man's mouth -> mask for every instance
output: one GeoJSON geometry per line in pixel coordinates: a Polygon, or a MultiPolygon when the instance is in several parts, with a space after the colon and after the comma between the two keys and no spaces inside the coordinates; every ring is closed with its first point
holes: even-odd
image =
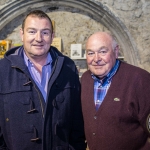
{"type": "Polygon", "coordinates": [[[41,48],[42,47],[44,46],[42,45],[32,45],[32,46],[41,48]]]}
{"type": "Polygon", "coordinates": [[[97,65],[92,65],[95,67],[101,67],[105,65],[106,64],[101,64],[97,65]]]}

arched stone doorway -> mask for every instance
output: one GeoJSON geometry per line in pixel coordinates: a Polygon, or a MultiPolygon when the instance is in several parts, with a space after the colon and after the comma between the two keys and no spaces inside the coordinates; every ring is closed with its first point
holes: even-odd
{"type": "Polygon", "coordinates": [[[138,66],[138,56],[134,42],[130,34],[124,24],[110,12],[108,8],[104,7],[101,3],[97,2],[93,2],[89,0],[65,0],[61,1],[57,0],[50,1],[44,0],[29,1],[23,0],[25,1],[18,1],[12,2],[9,6],[5,7],[1,10],[0,19],[1,17],[0,24],[0,35],[2,35],[7,27],[7,31],[9,32],[9,23],[16,18],[21,15],[25,15],[26,13],[32,9],[34,9],[43,8],[45,12],[60,11],[60,10],[65,11],[69,11],[75,13],[75,12],[86,15],[99,22],[105,26],[107,28],[114,34],[120,45],[123,52],[124,57],[127,62],[136,66],[138,66]]]}

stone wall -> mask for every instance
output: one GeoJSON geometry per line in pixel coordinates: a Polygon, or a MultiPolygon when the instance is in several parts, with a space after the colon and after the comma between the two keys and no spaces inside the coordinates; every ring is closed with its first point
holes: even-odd
{"type": "MultiPolygon", "coordinates": [[[[138,64],[133,64],[150,71],[150,32],[150,25],[149,27],[150,19],[150,1],[146,0],[84,0],[87,2],[102,6],[106,11],[107,9],[122,22],[125,27],[124,30],[128,30],[132,44],[133,44],[136,57],[138,64]]],[[[51,18],[51,19],[55,21],[55,37],[62,37],[62,52],[69,56],[70,54],[70,44],[75,43],[83,43],[83,49],[85,49],[85,42],[88,36],[97,31],[105,31],[110,29],[103,24],[95,19],[94,15],[96,16],[98,14],[94,14],[91,16],[82,13],[74,8],[74,9],[67,10],[65,7],[60,9],[56,9],[53,11],[47,9],[47,6],[43,6],[39,8],[45,11],[51,18]]],[[[19,30],[21,23],[22,19],[26,13],[22,13],[21,15],[17,17],[12,20],[10,20],[9,24],[6,24],[3,29],[1,29],[0,39],[11,39],[13,43],[21,43],[19,35],[19,30]]],[[[8,7],[17,0],[0,0],[0,9],[2,10],[7,7],[8,7]]],[[[123,51],[121,46],[120,55],[125,56],[125,60],[129,60],[128,59],[132,53],[129,48],[128,48],[123,51]]],[[[32,8],[31,6],[27,11],[31,10],[32,8]]],[[[126,43],[126,40],[122,41],[126,43]]],[[[37,1],[38,6],[38,0],[37,1]]],[[[0,14],[1,16],[1,11],[0,14]]]]}
{"type": "Polygon", "coordinates": [[[100,1],[105,5],[125,24],[132,36],[135,42],[138,53],[138,55],[140,62],[141,67],[149,71],[150,71],[150,0],[98,0],[96,1],[100,1]]]}

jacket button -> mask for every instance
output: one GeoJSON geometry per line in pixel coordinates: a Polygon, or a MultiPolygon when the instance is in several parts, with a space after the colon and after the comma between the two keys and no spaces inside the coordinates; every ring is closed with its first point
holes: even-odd
{"type": "Polygon", "coordinates": [[[94,119],[97,119],[97,116],[94,116],[94,119]]]}
{"type": "Polygon", "coordinates": [[[6,118],[7,123],[9,120],[9,118],[6,118]]]}
{"type": "Polygon", "coordinates": [[[54,84],[57,86],[55,87],[59,87],[58,83],[54,84]]]}
{"type": "Polygon", "coordinates": [[[95,135],[97,134],[93,132],[94,137],[95,135]]]}

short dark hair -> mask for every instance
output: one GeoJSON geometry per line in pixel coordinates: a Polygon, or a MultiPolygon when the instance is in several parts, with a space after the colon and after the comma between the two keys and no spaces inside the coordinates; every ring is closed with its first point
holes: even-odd
{"type": "Polygon", "coordinates": [[[52,22],[50,18],[47,14],[40,10],[35,10],[31,11],[31,12],[27,14],[22,23],[22,29],[24,32],[25,23],[28,16],[31,16],[41,18],[47,18],[49,21],[51,25],[52,31],[53,34],[53,27],[52,22]]]}

